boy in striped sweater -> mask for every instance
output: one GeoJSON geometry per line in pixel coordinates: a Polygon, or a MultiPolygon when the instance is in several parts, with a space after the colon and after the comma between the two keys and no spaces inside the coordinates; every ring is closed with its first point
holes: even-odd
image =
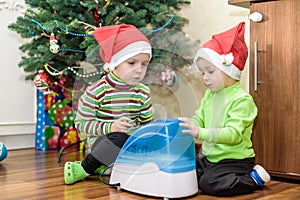
{"type": "Polygon", "coordinates": [[[153,112],[152,101],[150,97],[150,89],[145,85],[141,83],[146,73],[147,67],[152,55],[152,49],[149,41],[135,26],[124,24],[119,25],[101,27],[92,32],[100,47],[100,56],[104,63],[104,69],[108,71],[108,74],[86,89],[85,93],[81,97],[79,101],[77,115],[75,121],[75,126],[81,134],[86,134],[88,147],[90,152],[83,161],[66,162],[64,168],[64,178],[66,184],[72,184],[100,171],[114,162],[121,148],[128,138],[130,130],[136,126],[145,124],[153,120],[153,112]]]}

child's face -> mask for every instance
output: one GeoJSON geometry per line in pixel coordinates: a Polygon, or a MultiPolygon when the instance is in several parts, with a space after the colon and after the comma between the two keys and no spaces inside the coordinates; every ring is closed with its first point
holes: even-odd
{"type": "Polygon", "coordinates": [[[206,60],[202,58],[198,58],[197,61],[197,65],[205,84],[210,90],[215,92],[225,87],[224,81],[229,77],[221,70],[216,67],[206,60]]]}
{"type": "Polygon", "coordinates": [[[150,58],[149,54],[143,53],[141,53],[128,59],[123,62],[118,66],[117,66],[113,72],[113,73],[129,85],[135,85],[142,81],[146,73],[148,62],[149,64],[150,58]]]}

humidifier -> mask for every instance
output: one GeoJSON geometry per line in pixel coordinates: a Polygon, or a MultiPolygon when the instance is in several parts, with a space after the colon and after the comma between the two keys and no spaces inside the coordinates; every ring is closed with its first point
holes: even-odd
{"type": "Polygon", "coordinates": [[[122,148],[113,166],[109,183],[118,187],[118,189],[122,189],[140,194],[166,198],[179,198],[189,196],[198,192],[195,158],[195,149],[194,138],[188,134],[182,133],[182,127],[179,126],[179,120],[166,119],[168,120],[157,120],[147,124],[139,128],[131,135],[122,148]]]}

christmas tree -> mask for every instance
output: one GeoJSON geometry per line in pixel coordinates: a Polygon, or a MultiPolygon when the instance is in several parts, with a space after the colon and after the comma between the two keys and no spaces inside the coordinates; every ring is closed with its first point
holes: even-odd
{"type": "Polygon", "coordinates": [[[36,129],[36,148],[44,150],[50,148],[60,148],[79,139],[73,126],[74,115],[78,98],[86,87],[106,74],[102,67],[103,63],[99,55],[99,46],[91,33],[99,26],[113,25],[125,23],[134,25],[149,38],[153,48],[153,56],[145,79],[145,83],[151,84],[157,81],[158,85],[173,87],[176,83],[176,69],[191,64],[193,53],[192,49],[196,48],[198,44],[188,38],[182,30],[183,26],[188,23],[187,19],[178,15],[181,6],[190,3],[189,1],[171,0],[65,0],[25,0],[27,7],[24,16],[19,16],[16,21],[8,26],[9,29],[16,32],[23,38],[31,39],[29,43],[21,44],[20,49],[24,54],[18,65],[27,73],[26,80],[33,80],[38,89],[37,95],[38,117],[36,129]]]}
{"type": "MultiPolygon", "coordinates": [[[[28,8],[23,16],[18,17],[16,22],[9,25],[9,29],[18,33],[23,38],[32,38],[31,42],[21,45],[20,50],[25,53],[18,65],[27,73],[26,80],[33,80],[39,74],[39,82],[35,82],[36,86],[44,88],[43,86],[52,88],[59,87],[72,87],[75,79],[81,79],[85,82],[92,82],[97,79],[105,73],[102,68],[102,64],[99,54],[98,44],[92,36],[93,30],[100,26],[119,24],[123,23],[132,24],[139,28],[146,35],[151,39],[152,37],[154,55],[152,62],[158,65],[151,65],[154,70],[163,70],[164,66],[178,67],[182,66],[189,60],[187,55],[183,54],[179,55],[174,50],[180,51],[178,47],[179,36],[182,41],[182,36],[177,34],[183,34],[181,29],[189,20],[177,15],[181,5],[189,4],[189,1],[169,0],[88,0],[83,1],[79,0],[25,0],[28,8]]],[[[183,41],[181,46],[186,51],[188,42],[183,41]]]]}

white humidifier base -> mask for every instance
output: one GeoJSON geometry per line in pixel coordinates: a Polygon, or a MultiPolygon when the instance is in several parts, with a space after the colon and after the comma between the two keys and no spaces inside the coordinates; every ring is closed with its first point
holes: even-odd
{"type": "Polygon", "coordinates": [[[137,193],[152,196],[159,197],[163,197],[164,199],[173,198],[180,198],[190,196],[196,194],[198,190],[196,171],[195,169],[190,171],[171,173],[161,171],[155,163],[148,162],[141,165],[126,164],[122,164],[118,163],[113,166],[112,173],[110,179],[110,184],[115,184],[119,185],[118,188],[137,193]]]}

